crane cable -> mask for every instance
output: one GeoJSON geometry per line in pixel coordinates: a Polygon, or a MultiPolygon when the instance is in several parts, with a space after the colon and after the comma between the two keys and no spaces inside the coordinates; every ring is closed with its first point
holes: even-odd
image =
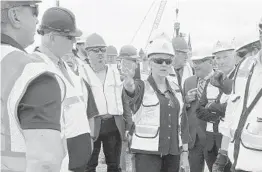
{"type": "Polygon", "coordinates": [[[130,44],[132,44],[134,40],[142,26],[144,22],[152,8],[156,1],[157,0],[154,0],[151,5],[145,16],[141,22],[133,37],[132,36],[132,41],[131,39],[130,44]]]}

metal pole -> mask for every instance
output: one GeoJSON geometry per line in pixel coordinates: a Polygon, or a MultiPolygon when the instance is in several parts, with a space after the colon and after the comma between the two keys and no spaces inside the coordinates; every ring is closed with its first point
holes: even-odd
{"type": "Polygon", "coordinates": [[[56,0],[56,7],[59,7],[60,6],[59,1],[60,0],[56,0]]]}

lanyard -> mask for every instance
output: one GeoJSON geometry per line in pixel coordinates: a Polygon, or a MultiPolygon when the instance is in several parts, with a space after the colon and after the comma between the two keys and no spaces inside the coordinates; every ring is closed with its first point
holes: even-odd
{"type": "Polygon", "coordinates": [[[245,93],[244,96],[243,104],[243,108],[238,125],[236,130],[235,133],[233,143],[234,141],[234,162],[232,167],[234,171],[235,169],[239,153],[240,148],[241,136],[242,132],[249,114],[252,110],[261,97],[262,95],[262,87],[259,92],[249,106],[247,108],[247,102],[249,95],[248,96],[249,91],[250,83],[254,70],[255,66],[255,64],[253,64],[247,80],[245,93]]]}

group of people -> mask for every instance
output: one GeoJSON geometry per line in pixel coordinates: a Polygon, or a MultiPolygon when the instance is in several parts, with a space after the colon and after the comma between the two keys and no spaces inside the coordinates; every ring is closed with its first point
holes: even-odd
{"type": "Polygon", "coordinates": [[[124,158],[127,148],[132,157],[132,170],[138,172],[177,172],[182,171],[203,172],[206,161],[209,171],[218,172],[228,171],[247,172],[262,172],[262,115],[261,111],[262,101],[262,54],[261,50],[262,36],[262,19],[258,26],[260,40],[248,44],[236,49],[228,44],[218,41],[212,54],[188,57],[189,49],[183,37],[177,36],[171,42],[165,33],[152,39],[145,55],[140,59],[135,47],[127,44],[121,48],[118,58],[115,48],[106,44],[102,36],[96,33],[91,34],[85,38],[81,37],[83,32],[77,28],[75,16],[70,10],[60,7],[53,7],[45,10],[39,28],[37,29],[40,0],[23,1],[3,0],[1,4],[1,148],[1,171],[24,172],[42,172],[46,171],[59,172],[95,172],[98,165],[100,150],[102,145],[108,172],[116,172],[125,171],[124,158]],[[31,55],[24,50],[33,43],[36,30],[41,37],[41,43],[31,55]]]}

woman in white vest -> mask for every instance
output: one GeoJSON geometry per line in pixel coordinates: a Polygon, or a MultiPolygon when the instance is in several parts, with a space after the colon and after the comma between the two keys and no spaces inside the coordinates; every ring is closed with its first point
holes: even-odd
{"type": "Polygon", "coordinates": [[[180,154],[181,156],[181,167],[187,171],[189,170],[188,155],[188,145],[189,137],[187,119],[186,115],[183,110],[184,107],[180,87],[173,82],[168,80],[166,77],[169,73],[174,56],[174,52],[171,43],[164,38],[159,37],[149,45],[148,54],[149,62],[152,74],[144,81],[134,81],[133,79],[134,71],[130,70],[125,79],[124,84],[126,96],[129,96],[130,104],[133,114],[134,130],[129,133],[133,136],[130,142],[130,149],[135,155],[135,168],[136,172],[145,172],[143,171],[158,172],[162,171],[165,172],[171,171],[178,172],[180,168],[180,154]]]}

